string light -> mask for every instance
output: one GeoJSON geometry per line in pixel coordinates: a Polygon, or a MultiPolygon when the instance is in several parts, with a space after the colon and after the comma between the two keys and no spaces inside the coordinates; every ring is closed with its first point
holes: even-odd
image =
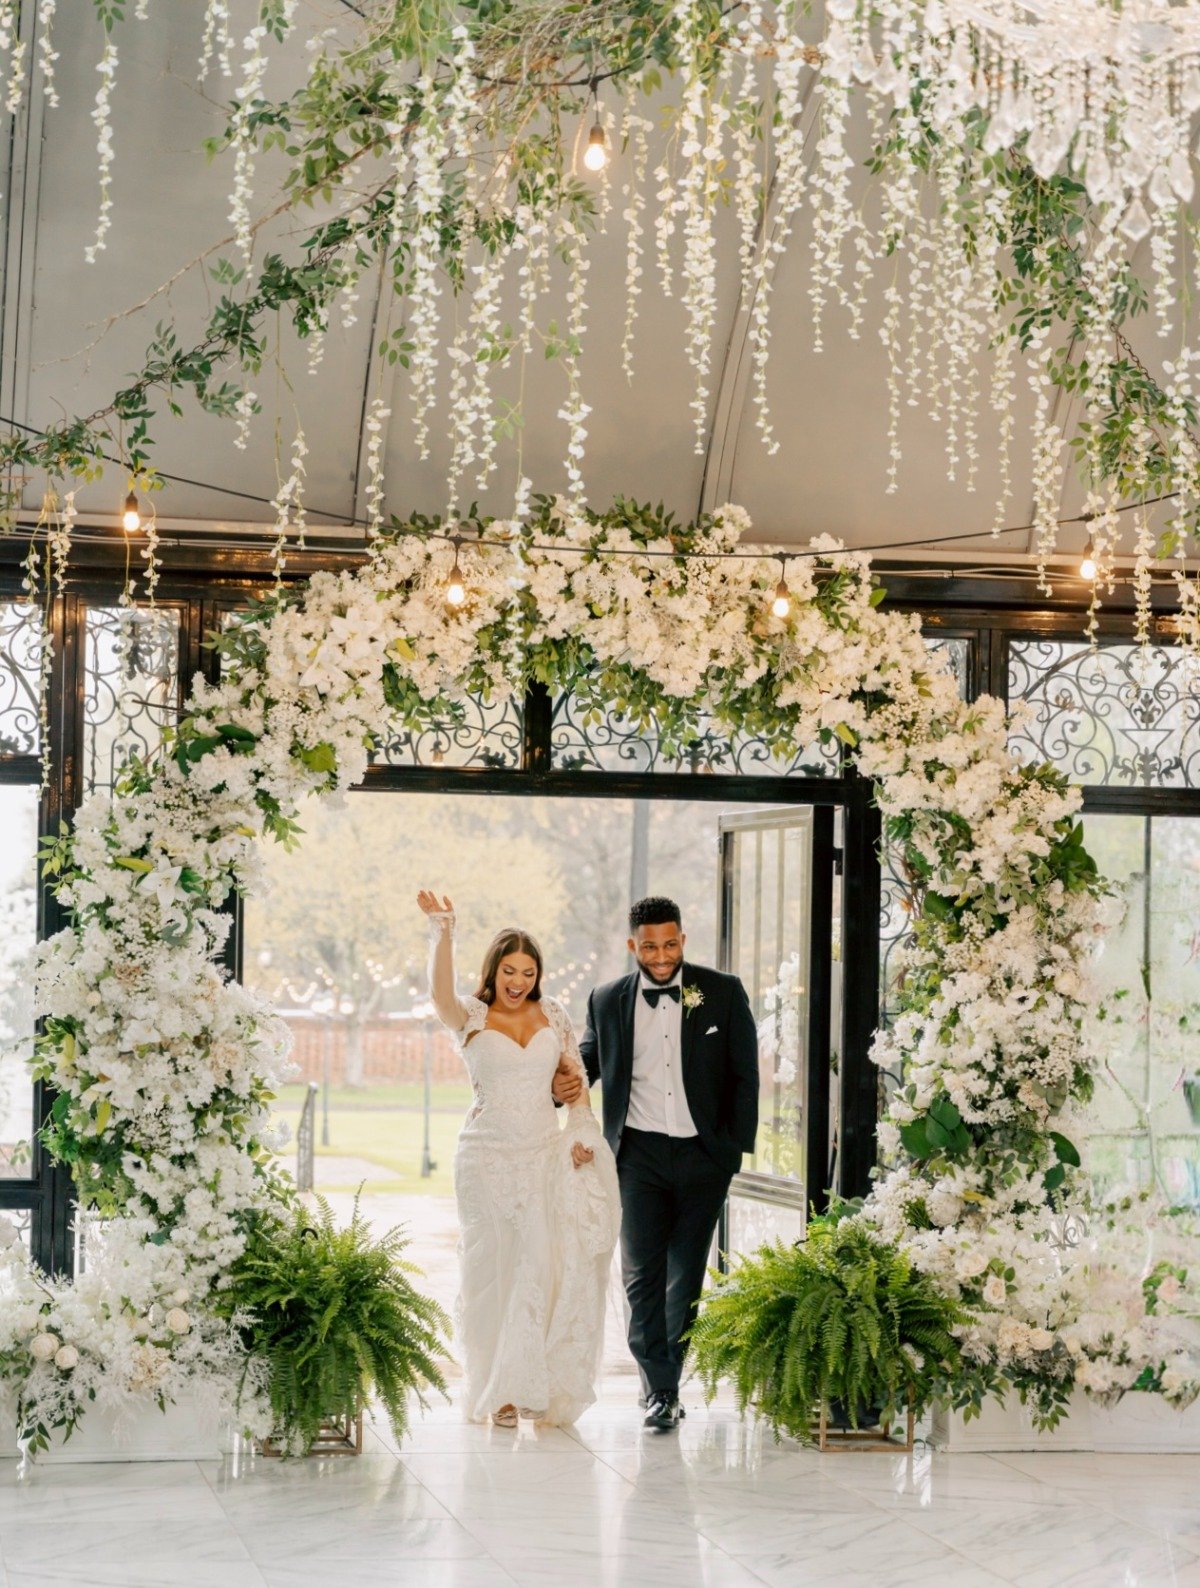
{"type": "Polygon", "coordinates": [[[466,599],[465,579],[459,561],[459,549],[462,538],[455,536],[453,540],[454,552],[454,562],[450,574],[445,596],[447,604],[453,607],[461,607],[466,599]]]}
{"type": "Polygon", "coordinates": [[[1088,581],[1096,581],[1098,570],[1094,555],[1093,541],[1089,536],[1083,559],[1080,565],[1079,572],[1080,577],[1088,581]]]}
{"type": "Polygon", "coordinates": [[[771,609],[774,616],[781,619],[787,618],[790,613],[792,604],[789,590],[786,581],[786,557],[782,557],[780,561],[781,569],[781,575],[775,590],[771,609]]]}
{"type": "Polygon", "coordinates": [[[125,500],[122,515],[122,525],[125,532],[131,534],[137,532],[141,526],[141,517],[138,499],[135,493],[131,489],[125,500]]]}
{"type": "Polygon", "coordinates": [[[588,143],[583,156],[583,163],[589,171],[598,173],[604,169],[610,159],[606,136],[600,117],[598,94],[593,83],[593,94],[595,109],[594,123],[589,133],[588,143]]]}

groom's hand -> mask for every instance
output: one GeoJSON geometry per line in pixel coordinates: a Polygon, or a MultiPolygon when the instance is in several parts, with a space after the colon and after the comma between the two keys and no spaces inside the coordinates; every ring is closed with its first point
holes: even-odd
{"type": "Polygon", "coordinates": [[[583,1080],[575,1066],[560,1066],[556,1069],[552,1082],[551,1092],[554,1099],[565,1106],[570,1106],[579,1101],[583,1094],[583,1080]]]}

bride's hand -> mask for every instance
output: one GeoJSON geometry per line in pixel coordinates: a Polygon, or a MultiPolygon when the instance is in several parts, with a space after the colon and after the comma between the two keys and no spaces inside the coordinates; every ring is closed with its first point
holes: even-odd
{"type": "Polygon", "coordinates": [[[585,1147],[577,1141],[572,1144],[571,1153],[573,1165],[577,1169],[592,1161],[594,1156],[593,1150],[585,1147]]]}
{"type": "Polygon", "coordinates": [[[447,895],[439,902],[438,895],[428,890],[423,889],[418,892],[417,901],[419,907],[425,915],[438,914],[453,914],[453,903],[447,895]]]}

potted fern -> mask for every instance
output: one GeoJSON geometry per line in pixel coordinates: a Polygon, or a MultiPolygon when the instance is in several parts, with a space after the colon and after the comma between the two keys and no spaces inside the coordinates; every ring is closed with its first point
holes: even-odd
{"type": "Polygon", "coordinates": [[[836,1425],[839,1403],[851,1428],[912,1409],[918,1416],[958,1366],[961,1354],[952,1329],[966,1317],[926,1276],[916,1271],[907,1255],[852,1218],[814,1220],[803,1243],[770,1245],[736,1261],[730,1273],[711,1291],[689,1338],[693,1362],[711,1400],[721,1379],[732,1381],[742,1414],[751,1406],[774,1430],[810,1443],[814,1420],[821,1415],[836,1425]]]}
{"type": "Polygon", "coordinates": [[[298,1204],[283,1221],[274,1215],[256,1220],[227,1284],[214,1299],[220,1312],[240,1323],[249,1360],[266,1364],[273,1425],[270,1453],[301,1454],[339,1446],[320,1442],[332,1425],[348,1436],[341,1448],[361,1449],[361,1441],[348,1438],[354,1427],[361,1431],[361,1409],[372,1397],[382,1408],[398,1441],[407,1429],[410,1393],[424,1405],[427,1388],[446,1393],[438,1358],[446,1352],[447,1317],[439,1306],[416,1289],[410,1276],[419,1271],[400,1257],[408,1241],[400,1228],[374,1238],[356,1203],[350,1224],[338,1229],[327,1202],[317,1196],[315,1214],[298,1204]]]}

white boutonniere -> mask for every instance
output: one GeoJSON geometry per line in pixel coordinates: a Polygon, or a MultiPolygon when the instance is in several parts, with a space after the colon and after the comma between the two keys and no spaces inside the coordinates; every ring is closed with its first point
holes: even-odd
{"type": "Polygon", "coordinates": [[[703,993],[697,985],[691,984],[682,987],[681,1000],[684,1010],[691,1012],[701,1006],[704,1001],[703,993]]]}

